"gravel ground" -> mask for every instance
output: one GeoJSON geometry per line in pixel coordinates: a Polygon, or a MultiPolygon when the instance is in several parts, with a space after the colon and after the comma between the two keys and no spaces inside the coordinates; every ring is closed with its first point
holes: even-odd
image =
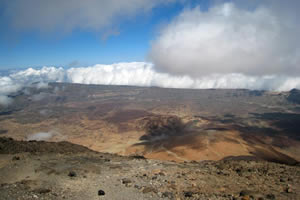
{"type": "Polygon", "coordinates": [[[300,167],[262,161],[240,160],[212,161],[180,163],[149,160],[139,157],[125,157],[109,154],[94,152],[76,145],[71,149],[72,144],[58,145],[54,152],[48,153],[45,144],[51,149],[55,149],[51,145],[56,143],[37,142],[34,149],[23,153],[18,146],[18,142],[10,141],[10,151],[0,152],[0,199],[90,199],[122,199],[126,200],[155,199],[238,199],[300,199],[300,167]],[[39,144],[43,147],[41,152],[39,144]],[[76,152],[76,148],[81,151],[76,152]]]}

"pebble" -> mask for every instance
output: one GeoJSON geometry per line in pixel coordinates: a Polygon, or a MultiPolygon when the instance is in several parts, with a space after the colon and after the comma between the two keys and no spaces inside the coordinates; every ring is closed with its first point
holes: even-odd
{"type": "Polygon", "coordinates": [[[18,160],[20,160],[20,157],[18,156],[14,156],[12,159],[13,161],[18,160]]]}
{"type": "Polygon", "coordinates": [[[266,197],[267,199],[274,200],[276,199],[274,194],[267,194],[266,197]]]}
{"type": "Polygon", "coordinates": [[[146,187],[141,191],[144,193],[156,192],[156,190],[154,188],[150,187],[146,187]]]}
{"type": "Polygon", "coordinates": [[[168,198],[173,199],[174,197],[173,193],[171,192],[163,192],[161,196],[163,198],[168,198]]]}
{"type": "Polygon", "coordinates": [[[134,189],[135,188],[140,190],[142,187],[138,185],[134,185],[134,189]]]}
{"type": "Polygon", "coordinates": [[[287,192],[285,193],[292,193],[292,189],[289,187],[287,187],[285,191],[287,192]]]}
{"type": "Polygon", "coordinates": [[[240,193],[241,198],[242,197],[245,196],[249,196],[253,194],[255,192],[248,190],[242,190],[240,193]]]}
{"type": "Polygon", "coordinates": [[[39,189],[35,189],[34,192],[41,194],[43,194],[51,192],[51,190],[46,188],[37,188],[39,189]]]}
{"type": "Polygon", "coordinates": [[[123,184],[128,184],[133,182],[131,180],[127,178],[123,178],[122,181],[123,184]]]}
{"type": "Polygon", "coordinates": [[[77,176],[76,172],[72,171],[70,171],[68,175],[70,177],[76,177],[77,176]]]}
{"type": "Polygon", "coordinates": [[[193,193],[191,192],[184,192],[184,196],[187,197],[192,197],[193,195],[193,193]]]}
{"type": "Polygon", "coordinates": [[[98,190],[98,196],[104,196],[105,194],[106,193],[102,190],[98,190]]]}

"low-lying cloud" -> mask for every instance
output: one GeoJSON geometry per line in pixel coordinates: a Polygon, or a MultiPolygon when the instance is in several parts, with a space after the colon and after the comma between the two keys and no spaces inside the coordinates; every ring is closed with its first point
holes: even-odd
{"type": "Polygon", "coordinates": [[[44,88],[48,86],[48,82],[61,82],[65,80],[65,72],[63,68],[47,67],[45,67],[41,69],[34,69],[30,68],[25,70],[16,72],[8,75],[9,76],[0,76],[0,105],[5,106],[7,106],[13,102],[13,100],[8,96],[11,94],[16,92],[20,90],[24,87],[29,87],[44,88]]]}
{"type": "Polygon", "coordinates": [[[43,141],[51,139],[51,138],[53,135],[53,133],[51,132],[40,132],[32,134],[27,137],[27,141],[35,140],[38,141],[43,141]]]}
{"type": "MultiPolygon", "coordinates": [[[[251,76],[266,76],[270,75],[295,76],[300,75],[300,36],[299,15],[300,3],[298,0],[284,1],[275,0],[249,1],[246,0],[242,2],[236,1],[224,3],[217,3],[212,6],[208,10],[204,10],[199,7],[184,10],[181,14],[170,22],[167,26],[163,27],[155,40],[153,41],[149,57],[159,71],[177,75],[188,75],[195,78],[199,78],[216,74],[225,74],[223,78],[229,76],[233,73],[243,74],[251,76]],[[252,5],[247,7],[247,2],[252,5]]],[[[248,82],[253,79],[247,76],[242,78],[248,82]]],[[[265,78],[258,80],[264,82],[265,78]]]]}
{"type": "MultiPolygon", "coordinates": [[[[190,88],[197,89],[220,88],[228,88],[235,89],[240,88],[260,90],[281,91],[287,91],[296,88],[300,89],[300,76],[295,77],[286,75],[269,75],[255,76],[238,73],[216,74],[210,74],[197,78],[186,75],[182,76],[176,75],[171,75],[167,73],[157,72],[153,64],[142,62],[133,62],[129,63],[119,63],[108,65],[102,65],[100,64],[88,67],[74,68],[67,69],[52,67],[44,67],[41,69],[34,69],[30,68],[26,70],[20,71],[0,78],[0,105],[6,106],[13,101],[8,95],[19,90],[24,87],[35,87],[39,88],[43,87],[47,87],[47,83],[52,82],[63,82],[87,84],[116,85],[147,86],[148,87],[153,86],[169,88],[190,88]]],[[[46,97],[45,93],[39,93],[31,97],[33,100],[38,101],[46,97]]]]}
{"type": "Polygon", "coordinates": [[[13,81],[10,77],[0,77],[0,105],[4,106],[8,106],[12,101],[13,100],[6,95],[8,95],[13,92],[15,92],[19,90],[21,86],[17,83],[13,81]]]}
{"type": "Polygon", "coordinates": [[[12,99],[7,96],[3,95],[0,95],[0,105],[1,105],[5,107],[12,103],[14,101],[12,99]]]}
{"type": "Polygon", "coordinates": [[[291,77],[284,75],[251,76],[237,73],[223,74],[214,74],[203,76],[199,78],[194,78],[187,75],[182,76],[176,75],[172,75],[155,71],[154,65],[150,63],[136,62],[134,63],[120,63],[109,65],[98,65],[82,68],[72,68],[66,71],[66,81],[73,83],[93,84],[114,85],[124,85],[147,86],[155,86],[169,88],[192,88],[196,89],[219,88],[235,88],[258,89],[280,91],[284,91],[296,88],[300,88],[300,77],[291,77]]]}

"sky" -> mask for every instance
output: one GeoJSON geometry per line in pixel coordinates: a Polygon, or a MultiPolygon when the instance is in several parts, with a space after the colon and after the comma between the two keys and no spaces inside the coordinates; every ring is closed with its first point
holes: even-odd
{"type": "MultiPolygon", "coordinates": [[[[167,23],[184,9],[184,4],[175,1],[171,3],[158,3],[148,10],[143,12],[143,6],[134,12],[130,17],[124,19],[118,17],[114,20],[110,19],[105,15],[101,15],[90,18],[90,20],[98,20],[93,18],[103,18],[110,21],[108,27],[106,27],[100,23],[87,28],[82,26],[83,22],[79,22],[66,30],[61,28],[72,22],[66,21],[60,22],[64,17],[63,13],[59,19],[53,19],[58,21],[51,23],[47,26],[43,25],[43,21],[31,22],[25,22],[19,22],[23,17],[30,21],[37,16],[31,16],[28,14],[9,16],[9,14],[2,14],[1,18],[0,47],[0,69],[15,68],[21,68],[43,66],[81,66],[97,64],[109,64],[119,62],[127,62],[146,61],[151,42],[154,38],[158,29],[162,24],[167,23]]],[[[11,1],[7,1],[1,5],[1,11],[6,10],[6,12],[15,12],[19,9],[26,13],[31,11],[37,1],[28,0],[33,4],[26,7],[20,8],[21,5],[17,6],[12,5],[11,1]]],[[[46,17],[50,19],[60,5],[59,1],[54,1],[51,11],[53,11],[46,17]]],[[[101,6],[104,1],[100,0],[98,6],[101,13],[101,6]]],[[[44,10],[48,7],[46,4],[39,9],[44,10]]],[[[70,11],[72,15],[78,15],[75,11],[70,11]]],[[[93,5],[95,1],[85,1],[93,5]]],[[[128,5],[134,3],[134,1],[128,1],[128,5]]],[[[89,7],[85,9],[85,12],[89,12],[89,7]]],[[[204,7],[208,3],[202,3],[204,7]]],[[[19,1],[13,0],[17,4],[19,1]]],[[[62,10],[58,12],[66,12],[62,10]]],[[[112,12],[117,12],[112,9],[112,12]]]]}
{"type": "Polygon", "coordinates": [[[151,86],[179,88],[240,88],[279,91],[285,91],[295,88],[300,88],[300,28],[299,24],[300,14],[300,1],[294,0],[157,0],[55,0],[48,1],[33,0],[0,0],[0,102],[10,102],[7,95],[37,80],[45,83],[52,81],[91,84],[151,86]]]}

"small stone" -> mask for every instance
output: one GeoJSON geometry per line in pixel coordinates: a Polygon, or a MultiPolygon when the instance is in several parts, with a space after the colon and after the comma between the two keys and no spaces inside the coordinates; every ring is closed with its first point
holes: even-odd
{"type": "Polygon", "coordinates": [[[133,182],[131,180],[127,178],[123,178],[122,181],[123,184],[128,184],[133,182]]]}
{"type": "Polygon", "coordinates": [[[280,182],[285,182],[285,180],[281,178],[280,177],[280,182]]]}
{"type": "Polygon", "coordinates": [[[184,192],[184,196],[187,197],[192,197],[193,195],[193,193],[188,191],[186,192],[184,192]]]}
{"type": "Polygon", "coordinates": [[[140,160],[140,159],[145,160],[146,158],[142,155],[133,155],[132,158],[140,160]]]}
{"type": "Polygon", "coordinates": [[[134,185],[134,189],[135,188],[139,190],[142,188],[142,187],[138,185],[134,185]]]}
{"type": "Polygon", "coordinates": [[[160,171],[158,175],[162,176],[166,176],[166,173],[162,171],[161,172],[160,171]]]}
{"type": "Polygon", "coordinates": [[[266,197],[266,199],[275,200],[276,199],[274,194],[267,194],[266,197]]]}
{"type": "Polygon", "coordinates": [[[161,196],[162,198],[166,198],[173,199],[174,197],[173,193],[171,192],[163,192],[161,196]]]}
{"type": "Polygon", "coordinates": [[[106,193],[102,190],[98,190],[98,196],[104,196],[105,194],[106,193]]]}
{"type": "Polygon", "coordinates": [[[291,187],[287,187],[285,190],[286,193],[292,193],[292,188],[291,187]]]}
{"type": "Polygon", "coordinates": [[[76,172],[72,171],[70,171],[68,175],[70,177],[76,177],[77,176],[76,172]]]}
{"type": "Polygon", "coordinates": [[[19,160],[20,160],[20,157],[18,156],[13,156],[12,160],[14,161],[19,160]]]}
{"type": "Polygon", "coordinates": [[[39,189],[35,189],[33,192],[41,194],[45,194],[51,192],[51,190],[46,188],[37,188],[39,189]]]}
{"type": "Polygon", "coordinates": [[[148,193],[152,192],[156,193],[156,190],[154,188],[150,187],[144,187],[142,191],[144,193],[148,193]]]}
{"type": "Polygon", "coordinates": [[[249,196],[255,192],[248,190],[242,190],[240,193],[241,198],[242,197],[245,196],[249,196]]]}

